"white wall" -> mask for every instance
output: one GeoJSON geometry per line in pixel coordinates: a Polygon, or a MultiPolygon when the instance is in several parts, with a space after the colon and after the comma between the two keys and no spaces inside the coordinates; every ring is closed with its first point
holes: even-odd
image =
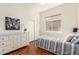
{"type": "Polygon", "coordinates": [[[78,26],[78,19],[77,21],[78,15],[78,11],[77,4],[71,4],[73,3],[69,4],[63,4],[55,8],[52,8],[46,11],[42,12],[41,13],[40,18],[41,16],[41,22],[40,26],[41,24],[40,29],[40,34],[46,33],[45,32],[44,28],[45,30],[45,22],[44,24],[45,20],[45,17],[53,15],[60,13],[62,14],[60,20],[61,18],[62,23],[61,24],[62,34],[65,34],[72,33],[72,30],[73,28],[78,26]]]}
{"type": "MultiPolygon", "coordinates": [[[[2,32],[6,31],[5,28],[5,16],[10,17],[16,18],[20,19],[21,29],[22,30],[23,30],[24,24],[26,23],[24,23],[27,18],[26,17],[26,11],[23,10],[25,10],[24,7],[16,4],[0,4],[0,32],[2,32]]],[[[11,30],[10,29],[9,33],[12,32],[13,32],[13,30],[11,30]]],[[[15,31],[16,31],[15,29],[14,32],[15,31]]],[[[7,30],[7,32],[8,32],[8,31],[7,30]]]]}
{"type": "MultiPolygon", "coordinates": [[[[5,28],[5,16],[7,16],[15,18],[19,18],[20,20],[21,26],[21,30],[20,31],[23,31],[24,27],[27,28],[28,32],[29,30],[28,26],[29,26],[32,24],[29,25],[28,23],[29,21],[33,21],[35,23],[35,39],[39,36],[39,25],[40,27],[39,22],[40,22],[39,19],[40,19],[39,16],[40,12],[43,11],[48,10],[46,9],[52,8],[59,5],[60,4],[48,4],[42,5],[38,3],[34,3],[24,4],[20,4],[14,3],[16,4],[11,4],[3,3],[5,4],[0,4],[0,32],[3,33],[1,32],[5,33],[4,32],[10,33],[11,31],[11,33],[18,32],[20,32],[16,30],[10,30],[6,31],[5,28]]],[[[33,34],[33,30],[32,33],[30,30],[31,34],[30,38],[30,40],[34,40],[34,38],[32,37],[31,36],[34,36],[33,34]]]]}
{"type": "Polygon", "coordinates": [[[27,28],[28,29],[26,30],[30,32],[29,36],[30,34],[29,38],[30,36],[29,40],[31,41],[35,39],[34,38],[33,35],[34,37],[34,33],[33,29],[34,31],[33,27],[30,26],[33,24],[30,23],[29,25],[29,21],[34,20],[35,20],[35,17],[33,17],[37,15],[32,16],[33,14],[32,10],[30,8],[32,7],[29,7],[25,4],[0,4],[0,34],[3,34],[1,33],[5,34],[5,33],[9,34],[10,33],[21,32],[25,29],[23,28],[27,28]],[[20,29],[22,30],[5,30],[5,16],[10,17],[16,18],[20,19],[20,29]],[[31,28],[31,29],[30,30],[30,28],[31,28]]]}
{"type": "MultiPolygon", "coordinates": [[[[52,4],[46,4],[42,5],[38,3],[34,3],[30,4],[27,4],[27,7],[26,5],[25,10],[28,10],[25,12],[29,13],[27,15],[29,16],[27,16],[29,21],[33,21],[35,24],[35,36],[34,34],[35,38],[36,39],[37,39],[39,35],[39,28],[40,24],[39,26],[40,20],[40,12],[43,11],[47,10],[56,6],[61,5],[56,3],[52,4]]],[[[30,39],[33,40],[33,38],[30,39]]],[[[33,34],[33,32],[31,33],[33,34]]],[[[32,36],[33,36],[34,35],[32,35],[32,36]]]]}
{"type": "Polygon", "coordinates": [[[10,33],[18,32],[23,31],[24,27],[25,29],[26,27],[29,32],[30,30],[30,41],[34,40],[34,36],[33,38],[34,34],[33,35],[34,31],[32,30],[34,30],[32,26],[31,31],[30,29],[30,25],[32,25],[30,22],[30,24],[27,22],[33,21],[35,24],[35,40],[39,34],[39,15],[38,10],[40,9],[34,8],[36,7],[30,4],[29,5],[27,4],[0,4],[0,33],[1,35],[3,31],[3,34],[5,32],[7,32],[7,34],[10,33]],[[20,26],[21,30],[8,30],[6,31],[5,28],[5,16],[16,18],[20,19],[20,26]]]}

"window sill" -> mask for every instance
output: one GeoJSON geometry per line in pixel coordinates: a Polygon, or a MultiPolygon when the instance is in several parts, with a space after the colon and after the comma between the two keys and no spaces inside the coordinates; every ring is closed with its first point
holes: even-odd
{"type": "Polygon", "coordinates": [[[48,33],[62,33],[62,31],[45,31],[48,33]]]}

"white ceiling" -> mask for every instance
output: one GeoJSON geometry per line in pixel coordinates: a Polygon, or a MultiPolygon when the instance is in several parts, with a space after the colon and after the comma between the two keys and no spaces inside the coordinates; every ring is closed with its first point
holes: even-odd
{"type": "Polygon", "coordinates": [[[60,5],[62,3],[49,3],[45,4],[38,4],[40,5],[36,7],[38,7],[40,11],[44,11],[49,9],[52,8],[53,8],[60,5]]]}
{"type": "Polygon", "coordinates": [[[19,7],[23,7],[21,8],[25,9],[23,8],[28,9],[37,9],[39,12],[44,11],[48,9],[53,8],[57,6],[63,4],[61,3],[0,3],[0,6],[4,6],[5,8],[5,6],[12,7],[17,7],[15,8],[19,7]]]}
{"type": "Polygon", "coordinates": [[[38,9],[40,12],[43,11],[47,10],[51,8],[53,8],[62,4],[63,3],[28,3],[24,5],[25,7],[34,8],[38,9]]]}

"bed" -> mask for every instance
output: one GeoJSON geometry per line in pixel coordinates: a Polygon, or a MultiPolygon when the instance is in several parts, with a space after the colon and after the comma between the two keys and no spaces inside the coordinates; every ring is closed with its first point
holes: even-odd
{"type": "Polygon", "coordinates": [[[43,35],[39,37],[36,41],[36,46],[38,47],[46,50],[56,54],[59,55],[79,55],[79,44],[75,44],[67,41],[68,40],[64,40],[64,36],[62,37],[63,36],[56,37],[45,35],[43,35]]]}

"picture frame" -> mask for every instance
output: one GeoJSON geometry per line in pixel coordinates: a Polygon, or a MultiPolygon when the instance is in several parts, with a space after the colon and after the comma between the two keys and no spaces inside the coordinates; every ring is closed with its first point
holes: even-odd
{"type": "Polygon", "coordinates": [[[18,19],[10,17],[5,17],[5,29],[8,30],[20,30],[20,19],[18,19]]]}

